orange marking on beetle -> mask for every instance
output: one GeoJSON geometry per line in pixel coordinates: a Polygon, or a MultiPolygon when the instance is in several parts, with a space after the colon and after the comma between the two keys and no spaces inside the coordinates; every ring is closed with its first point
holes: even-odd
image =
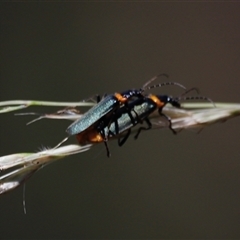
{"type": "Polygon", "coordinates": [[[162,107],[166,105],[166,103],[161,101],[157,96],[153,95],[149,95],[149,98],[153,100],[157,105],[158,108],[162,107]]]}
{"type": "Polygon", "coordinates": [[[87,129],[87,130],[76,135],[77,140],[80,145],[82,145],[90,143],[99,143],[104,141],[104,140],[99,132],[98,133],[95,129],[91,128],[92,129],[87,129]]]}
{"type": "Polygon", "coordinates": [[[97,143],[105,141],[104,140],[101,135],[101,134],[97,132],[93,132],[89,134],[89,141],[92,143],[97,143]]]}
{"type": "Polygon", "coordinates": [[[114,95],[117,99],[119,102],[124,103],[128,100],[125,96],[124,98],[121,94],[117,93],[115,93],[114,95]]]}

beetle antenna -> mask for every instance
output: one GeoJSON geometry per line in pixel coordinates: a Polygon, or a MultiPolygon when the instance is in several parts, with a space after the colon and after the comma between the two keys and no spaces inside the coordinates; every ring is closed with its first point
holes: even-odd
{"type": "Polygon", "coordinates": [[[182,97],[192,91],[196,91],[197,94],[201,93],[200,92],[198,88],[195,87],[191,88],[187,90],[181,95],[179,96],[182,97]]]}
{"type": "Polygon", "coordinates": [[[162,73],[160,74],[159,74],[155,76],[148,81],[143,85],[141,89],[145,90],[148,85],[152,82],[159,78],[159,77],[163,76],[167,78],[169,78],[169,75],[165,74],[166,73],[162,73]]]}
{"type": "Polygon", "coordinates": [[[141,90],[143,91],[147,89],[149,90],[150,89],[164,86],[171,85],[176,85],[184,89],[186,89],[186,87],[179,83],[175,82],[166,82],[153,85],[149,86],[148,85],[160,77],[163,76],[167,78],[169,78],[169,75],[165,74],[166,73],[162,73],[160,74],[159,74],[155,76],[148,81],[142,86],[141,90]]]}
{"type": "Polygon", "coordinates": [[[180,87],[184,89],[186,89],[186,87],[181,84],[177,82],[162,82],[164,83],[160,83],[158,84],[152,85],[144,89],[144,90],[147,89],[149,89],[147,90],[155,88],[165,86],[175,85],[180,87]]]}
{"type": "Polygon", "coordinates": [[[181,96],[175,99],[180,100],[204,100],[209,102],[213,104],[214,107],[216,107],[215,103],[209,98],[205,96],[193,96],[181,97],[181,96]]]}

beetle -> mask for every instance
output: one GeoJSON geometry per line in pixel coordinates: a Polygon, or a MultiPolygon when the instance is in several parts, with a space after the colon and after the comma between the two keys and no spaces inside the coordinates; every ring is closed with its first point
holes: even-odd
{"type": "MultiPolygon", "coordinates": [[[[75,135],[83,132],[97,123],[100,123],[102,120],[105,117],[111,115],[117,111],[120,107],[124,105],[132,121],[135,121],[130,112],[131,108],[127,105],[129,101],[134,98],[144,99],[143,93],[145,90],[163,86],[168,85],[176,85],[185,89],[187,89],[179,83],[175,82],[167,82],[156,84],[157,85],[148,86],[151,82],[155,80],[161,76],[169,77],[165,74],[159,74],[151,79],[146,83],[139,89],[134,89],[125,91],[121,93],[116,93],[108,95],[100,101],[93,107],[86,112],[86,113],[81,116],[81,118],[72,123],[65,131],[70,135],[75,135]]],[[[109,125],[111,121],[111,117],[109,117],[109,123],[109,125]]]]}
{"type": "Polygon", "coordinates": [[[100,124],[89,127],[87,130],[77,134],[76,137],[80,145],[88,143],[97,143],[104,142],[105,146],[107,150],[107,155],[110,156],[109,147],[108,149],[107,142],[108,138],[118,138],[118,143],[120,147],[125,143],[131,132],[131,128],[144,121],[147,123],[147,127],[140,127],[135,137],[136,139],[142,130],[151,129],[152,125],[148,117],[152,113],[157,109],[160,115],[165,117],[169,122],[169,127],[172,132],[176,134],[175,130],[172,127],[170,118],[163,114],[162,111],[163,107],[168,103],[175,107],[180,108],[180,104],[178,100],[166,95],[153,95],[151,94],[143,98],[139,98],[129,103],[130,115],[129,110],[124,107],[119,108],[114,115],[106,116],[100,124]],[[121,139],[123,133],[127,134],[121,139]]]}
{"type": "Polygon", "coordinates": [[[198,99],[212,101],[212,100],[206,97],[200,96],[192,96],[183,97],[184,95],[193,90],[198,90],[195,88],[191,88],[179,97],[175,98],[167,95],[156,95],[150,94],[141,98],[129,102],[130,115],[128,110],[123,106],[116,111],[114,115],[106,116],[98,125],[94,125],[87,129],[87,130],[77,134],[76,137],[79,143],[80,144],[93,143],[97,143],[104,142],[107,152],[107,156],[110,157],[110,152],[108,147],[107,142],[109,138],[118,138],[118,145],[121,146],[125,143],[129,136],[133,127],[140,123],[141,124],[145,121],[148,125],[145,127],[139,127],[136,134],[134,138],[137,139],[142,130],[148,130],[152,128],[152,125],[148,117],[156,110],[158,110],[159,115],[167,119],[169,124],[169,128],[174,134],[178,133],[172,128],[172,123],[170,118],[161,111],[168,103],[177,108],[181,108],[180,100],[194,100],[198,99]]]}

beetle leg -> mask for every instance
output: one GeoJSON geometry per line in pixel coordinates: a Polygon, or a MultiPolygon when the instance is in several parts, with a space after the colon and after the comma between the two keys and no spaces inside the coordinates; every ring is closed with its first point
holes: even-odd
{"type": "Polygon", "coordinates": [[[107,153],[107,157],[110,157],[111,155],[111,154],[108,147],[107,140],[108,139],[104,139],[104,143],[107,153]]]}
{"type": "Polygon", "coordinates": [[[107,152],[107,156],[110,157],[111,156],[108,146],[107,141],[108,143],[108,137],[106,137],[104,130],[104,128],[101,132],[100,130],[100,133],[104,141],[103,141],[107,152]]]}
{"type": "Polygon", "coordinates": [[[99,103],[101,100],[101,98],[99,94],[97,95],[96,96],[97,103],[99,103]]]}
{"type": "Polygon", "coordinates": [[[118,140],[118,145],[121,146],[125,143],[129,136],[131,132],[131,130],[130,128],[127,132],[127,134],[122,138],[119,137],[118,140]]]}
{"type": "Polygon", "coordinates": [[[137,134],[133,137],[136,139],[137,139],[139,135],[142,130],[148,130],[152,128],[152,125],[149,119],[147,117],[145,120],[148,126],[146,127],[141,127],[139,128],[137,134]]]}
{"type": "Polygon", "coordinates": [[[172,127],[172,125],[171,118],[166,115],[164,113],[163,114],[161,110],[163,109],[159,109],[159,115],[164,116],[162,117],[166,118],[169,123],[169,129],[174,133],[172,134],[177,134],[177,133],[172,127]]]}
{"type": "MultiPolygon", "coordinates": [[[[140,123],[142,124],[143,122],[143,120],[142,120],[134,109],[131,110],[135,113],[137,120],[135,123],[135,124],[140,123]]],[[[134,124],[134,123],[133,122],[133,124],[134,124]]]]}
{"type": "MultiPolygon", "coordinates": [[[[128,108],[127,111],[130,118],[133,125],[135,124],[135,121],[132,115],[130,110],[128,108]]],[[[136,115],[138,116],[137,113],[136,115]]],[[[135,112],[135,111],[134,110],[134,112],[135,112]]]]}

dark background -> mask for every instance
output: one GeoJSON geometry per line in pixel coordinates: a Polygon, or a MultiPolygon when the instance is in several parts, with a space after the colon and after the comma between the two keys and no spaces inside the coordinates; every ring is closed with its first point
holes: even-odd
{"type": "MultiPolygon", "coordinates": [[[[216,102],[240,102],[239,89],[240,67],[240,3],[232,3],[191,3],[187,2],[175,3],[163,2],[139,3],[45,3],[0,3],[1,29],[1,56],[0,60],[1,77],[0,100],[29,99],[60,101],[78,101],[98,93],[110,93],[140,86],[150,78],[159,73],[169,73],[171,81],[177,81],[189,87],[198,86],[202,94],[210,97],[216,102]]],[[[169,130],[145,132],[136,142],[131,137],[123,147],[119,148],[116,142],[111,142],[110,149],[113,157],[107,158],[103,143],[85,153],[69,157],[46,167],[34,175],[26,184],[26,193],[27,215],[23,213],[21,188],[0,197],[0,239],[75,238],[155,238],[160,239],[185,238],[240,238],[240,154],[239,141],[240,119],[236,118],[225,123],[208,127],[199,134],[191,131],[184,131],[175,137],[169,130]]],[[[0,152],[1,156],[18,152],[36,152],[42,146],[54,146],[66,135],[65,130],[70,122],[64,121],[43,120],[29,126],[25,125],[32,117],[17,117],[10,113],[0,115],[1,127],[0,152]]],[[[53,112],[56,108],[33,108],[22,111],[53,112]]],[[[174,88],[158,89],[169,94],[182,91],[174,88]]]]}

